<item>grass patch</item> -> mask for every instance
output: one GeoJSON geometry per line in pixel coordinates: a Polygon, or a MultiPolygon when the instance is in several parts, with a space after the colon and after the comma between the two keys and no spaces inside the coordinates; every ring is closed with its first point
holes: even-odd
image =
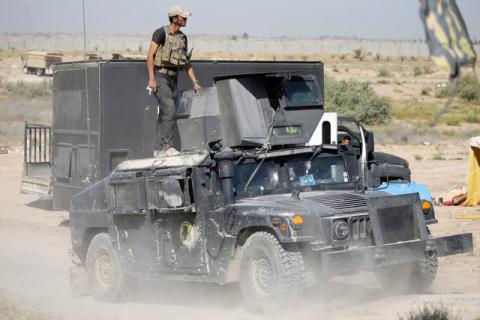
{"type": "Polygon", "coordinates": [[[433,103],[421,102],[417,100],[408,100],[404,101],[394,102],[393,107],[393,118],[399,120],[403,120],[408,122],[417,121],[426,121],[431,120],[437,111],[437,105],[433,103]]]}
{"type": "Polygon", "coordinates": [[[462,121],[461,120],[461,119],[453,117],[449,118],[447,118],[446,121],[445,121],[448,126],[460,126],[462,121]]]}
{"type": "Polygon", "coordinates": [[[465,122],[470,123],[478,123],[480,122],[479,117],[478,115],[477,117],[477,115],[473,113],[468,113],[470,114],[465,115],[464,120],[465,122]]]}
{"type": "Polygon", "coordinates": [[[431,90],[431,88],[430,88],[425,87],[421,89],[421,95],[424,96],[430,96],[431,90]]]}
{"type": "MultiPolygon", "coordinates": [[[[393,105],[392,109],[393,119],[404,121],[408,123],[431,122],[438,111],[443,107],[442,103],[435,102],[423,101],[413,98],[414,99],[400,101],[398,100],[393,101],[393,105]]],[[[478,123],[480,120],[478,114],[480,114],[480,106],[473,105],[463,100],[455,100],[453,104],[448,108],[446,113],[440,118],[440,122],[448,125],[449,126],[461,126],[463,122],[474,123],[478,123]]]]}
{"type": "Polygon", "coordinates": [[[384,68],[380,68],[377,75],[379,76],[377,77],[391,77],[392,75],[390,71],[388,69],[384,68]]]}
{"type": "MultiPolygon", "coordinates": [[[[372,131],[375,135],[375,142],[379,144],[407,144],[418,145],[427,142],[433,142],[442,140],[456,142],[468,139],[473,136],[480,136],[480,129],[466,130],[461,130],[452,127],[448,128],[430,127],[430,121],[421,121],[417,123],[410,123],[393,120],[389,125],[382,125],[368,126],[368,130],[372,131]]],[[[441,153],[438,149],[436,153],[440,154],[441,153]]]]}
{"type": "Polygon", "coordinates": [[[362,48],[358,48],[353,51],[354,55],[354,59],[359,59],[357,60],[363,61],[365,57],[365,53],[363,49],[362,48]]]}
{"type": "Polygon", "coordinates": [[[2,95],[11,98],[22,98],[31,99],[51,96],[52,88],[52,81],[49,79],[45,79],[40,82],[27,82],[23,81],[11,82],[5,82],[0,79],[0,95],[2,95]]]}
{"type": "Polygon", "coordinates": [[[417,310],[411,311],[405,316],[398,319],[400,320],[457,320],[460,318],[456,315],[454,315],[444,306],[425,305],[417,310]]]}
{"type": "Polygon", "coordinates": [[[447,138],[464,140],[474,136],[479,136],[480,134],[480,130],[477,129],[473,130],[468,130],[448,129],[444,129],[440,131],[441,137],[445,137],[447,138]]]}
{"type": "Polygon", "coordinates": [[[421,65],[415,65],[413,70],[413,74],[416,78],[418,76],[431,74],[435,72],[435,71],[431,64],[425,64],[421,65]]]}
{"type": "Polygon", "coordinates": [[[414,155],[414,159],[418,161],[424,160],[423,159],[423,157],[419,155],[414,155]]]}
{"type": "Polygon", "coordinates": [[[14,50],[8,49],[10,50],[0,50],[0,59],[3,58],[13,58],[20,57],[23,53],[24,55],[24,51],[20,50],[14,50]]]}
{"type": "MultiPolygon", "coordinates": [[[[470,73],[468,73],[461,77],[458,81],[458,89],[457,96],[466,101],[470,102],[474,104],[480,104],[480,84],[478,80],[470,73]]],[[[452,94],[454,90],[454,83],[450,83],[445,87],[441,88],[437,90],[435,94],[437,98],[446,98],[452,94]]]]}
{"type": "Polygon", "coordinates": [[[432,160],[446,160],[446,158],[442,155],[444,154],[438,153],[434,154],[433,153],[432,160]]]}

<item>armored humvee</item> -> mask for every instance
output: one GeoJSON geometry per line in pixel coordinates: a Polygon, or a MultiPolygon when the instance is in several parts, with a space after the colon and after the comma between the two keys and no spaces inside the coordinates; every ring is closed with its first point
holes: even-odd
{"type": "Polygon", "coordinates": [[[96,298],[117,299],[127,291],[129,279],[147,280],[158,279],[207,282],[222,284],[238,281],[245,300],[255,307],[281,302],[287,297],[300,294],[309,281],[309,275],[320,276],[363,270],[373,270],[382,286],[403,290],[423,290],[435,279],[438,257],[472,251],[472,235],[468,233],[435,238],[429,234],[418,194],[394,196],[378,190],[366,190],[357,152],[350,146],[339,145],[331,123],[322,120],[322,87],[318,77],[306,72],[274,72],[270,71],[214,77],[210,85],[197,95],[187,90],[180,95],[179,105],[177,155],[165,155],[121,162],[110,174],[73,197],[69,208],[72,246],[73,279],[85,274],[96,298]],[[312,143],[319,123],[320,144],[312,143]]]}

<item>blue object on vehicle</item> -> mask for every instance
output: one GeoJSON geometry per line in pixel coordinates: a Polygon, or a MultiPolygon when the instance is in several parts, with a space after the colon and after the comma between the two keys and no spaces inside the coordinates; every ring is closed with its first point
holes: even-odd
{"type": "Polygon", "coordinates": [[[390,183],[383,182],[382,184],[374,189],[384,191],[390,194],[395,195],[409,194],[414,193],[418,193],[421,200],[426,200],[432,203],[432,197],[427,187],[422,184],[418,184],[414,182],[409,183],[403,182],[388,182],[390,183]]]}
{"type": "Polygon", "coordinates": [[[299,177],[299,180],[300,186],[314,186],[316,185],[315,180],[312,174],[308,174],[310,175],[306,175],[299,177]]]}

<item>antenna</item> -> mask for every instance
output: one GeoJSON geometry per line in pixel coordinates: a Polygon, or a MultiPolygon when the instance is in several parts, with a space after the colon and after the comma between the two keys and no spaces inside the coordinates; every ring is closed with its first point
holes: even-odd
{"type": "Polygon", "coordinates": [[[82,0],[83,24],[83,34],[84,52],[84,59],[86,62],[87,58],[86,43],[86,28],[85,11],[85,0],[82,0]]]}
{"type": "Polygon", "coordinates": [[[87,140],[89,153],[89,157],[88,172],[87,181],[90,182],[93,177],[93,158],[91,141],[90,122],[89,101],[89,97],[88,90],[89,92],[88,81],[88,74],[87,55],[86,32],[85,6],[85,0],[82,0],[83,24],[84,55],[85,77],[85,100],[86,118],[87,140]]]}

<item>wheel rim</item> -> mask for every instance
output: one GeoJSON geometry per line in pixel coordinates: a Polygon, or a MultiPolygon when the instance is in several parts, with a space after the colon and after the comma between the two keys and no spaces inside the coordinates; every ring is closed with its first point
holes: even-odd
{"type": "Polygon", "coordinates": [[[103,251],[98,256],[95,262],[95,272],[98,283],[103,287],[108,287],[112,285],[113,279],[113,265],[112,260],[110,256],[107,252],[103,251]]]}
{"type": "Polygon", "coordinates": [[[274,271],[272,266],[269,260],[264,256],[258,256],[253,258],[250,265],[251,275],[251,280],[254,290],[259,294],[264,295],[268,295],[273,292],[274,282],[274,271]]]}

